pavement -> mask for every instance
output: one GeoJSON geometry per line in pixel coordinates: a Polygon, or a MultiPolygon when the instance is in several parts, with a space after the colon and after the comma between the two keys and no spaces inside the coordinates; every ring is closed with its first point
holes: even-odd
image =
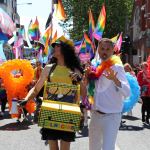
{"type": "MultiPolygon", "coordinates": [[[[17,124],[16,119],[11,119],[7,114],[4,119],[0,117],[0,150],[47,150],[49,149],[48,145],[46,145],[44,141],[41,140],[40,129],[37,125],[27,121],[23,121],[22,123],[18,123],[17,124]]],[[[140,111],[141,107],[141,104],[137,103],[132,112],[133,112],[133,116],[128,116],[124,113],[123,120],[126,121],[120,128],[117,139],[116,146],[116,150],[149,150],[150,148],[150,134],[149,129],[150,131],[150,125],[143,124],[141,120],[141,115],[140,111]]],[[[76,134],[76,141],[71,143],[71,150],[88,150],[88,128],[84,128],[81,132],[76,134]]]]}

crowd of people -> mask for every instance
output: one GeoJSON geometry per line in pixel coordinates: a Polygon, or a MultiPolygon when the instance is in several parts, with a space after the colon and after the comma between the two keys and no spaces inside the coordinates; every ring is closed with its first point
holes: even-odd
{"type": "MultiPolygon", "coordinates": [[[[119,129],[122,116],[123,100],[130,96],[130,87],[125,75],[126,72],[129,72],[133,77],[137,78],[139,84],[141,88],[141,100],[142,98],[141,114],[142,122],[149,124],[150,114],[150,78],[148,78],[147,68],[148,66],[147,62],[142,63],[139,71],[136,74],[129,63],[123,64],[119,56],[114,56],[114,52],[113,50],[114,46],[111,40],[106,38],[102,38],[98,43],[97,51],[101,60],[101,64],[94,70],[88,65],[83,68],[79,59],[75,53],[73,42],[70,40],[62,41],[60,37],[55,43],[52,43],[53,50],[52,54],[53,56],[47,65],[43,68],[41,63],[37,61],[35,69],[35,75],[33,81],[29,87],[29,91],[26,97],[20,103],[21,107],[31,99],[35,99],[37,104],[38,104],[37,109],[35,116],[35,122],[37,122],[38,112],[39,114],[39,109],[42,104],[42,100],[44,88],[44,82],[47,81],[53,83],[63,83],[71,85],[80,85],[80,94],[84,117],[84,125],[88,127],[87,118],[88,117],[86,108],[82,102],[82,100],[89,96],[87,90],[90,85],[90,81],[94,81],[93,96],[93,103],[91,104],[89,130],[89,150],[114,150],[118,131],[119,129]]],[[[58,141],[60,140],[60,150],[70,150],[70,143],[75,140],[75,132],[61,131],[52,129],[42,128],[40,134],[41,132],[42,139],[48,141],[50,150],[59,150],[59,145],[58,141]]],[[[5,117],[7,97],[6,91],[1,80],[0,83],[0,94],[1,110],[0,117],[5,117]]],[[[78,99],[76,93],[73,93],[67,96],[61,101],[69,103],[75,103],[79,104],[78,99]]],[[[58,98],[64,95],[65,91],[61,90],[61,94],[57,93],[54,94],[58,96],[58,98]]],[[[131,109],[130,115],[132,115],[132,111],[131,109]]]]}

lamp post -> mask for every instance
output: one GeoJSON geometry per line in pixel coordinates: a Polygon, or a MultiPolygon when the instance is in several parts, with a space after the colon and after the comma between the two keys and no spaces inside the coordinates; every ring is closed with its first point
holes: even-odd
{"type": "Polygon", "coordinates": [[[16,4],[19,5],[32,5],[32,3],[18,3],[20,4],[16,4]]]}

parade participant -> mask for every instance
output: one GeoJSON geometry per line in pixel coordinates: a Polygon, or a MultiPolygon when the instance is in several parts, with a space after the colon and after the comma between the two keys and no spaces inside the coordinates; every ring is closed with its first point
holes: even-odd
{"type": "MultiPolygon", "coordinates": [[[[132,68],[130,64],[129,63],[125,63],[124,66],[124,68],[125,72],[129,72],[132,76],[136,77],[135,73],[132,68]]],[[[132,110],[126,114],[129,116],[132,116],[132,110]]]]}
{"type": "Polygon", "coordinates": [[[1,79],[0,84],[0,95],[1,107],[1,111],[0,116],[2,116],[3,117],[5,112],[7,100],[7,96],[5,88],[3,86],[3,82],[1,78],[0,81],[1,79]]]}
{"type": "Polygon", "coordinates": [[[132,76],[136,77],[135,73],[132,68],[130,64],[129,63],[125,63],[124,66],[125,72],[129,72],[132,76]]]}
{"type": "MultiPolygon", "coordinates": [[[[50,82],[56,82],[60,83],[73,84],[73,82],[78,82],[80,78],[80,74],[82,73],[82,69],[80,65],[80,62],[75,53],[74,47],[73,46],[73,42],[67,39],[63,36],[56,41],[56,42],[52,44],[53,50],[53,56],[56,63],[56,65],[50,64],[45,66],[45,67],[38,81],[35,86],[31,89],[25,99],[21,104],[36,96],[37,94],[43,86],[45,81],[49,80],[49,73],[50,75],[50,82]],[[51,73],[50,73],[52,68],[53,68],[53,72],[51,73]]],[[[70,132],[57,130],[42,128],[41,132],[43,141],[44,140],[48,140],[50,150],[59,150],[57,149],[65,150],[69,150],[70,148],[70,142],[74,141],[75,139],[75,132],[70,132]],[[59,147],[58,140],[60,140],[60,149],[59,147]]],[[[83,93],[85,96],[85,89],[86,89],[82,83],[83,82],[80,82],[81,94],[83,93]]],[[[69,98],[65,100],[68,102],[72,102],[71,103],[75,100],[75,96],[71,97],[73,98],[69,98]]]]}
{"type": "Polygon", "coordinates": [[[34,72],[35,76],[35,82],[37,82],[38,81],[43,69],[42,65],[40,61],[37,61],[36,64],[36,68],[34,69],[35,73],[34,72]]]}
{"type": "Polygon", "coordinates": [[[130,88],[128,82],[126,78],[124,69],[121,61],[119,57],[114,55],[113,54],[113,44],[111,40],[106,38],[103,38],[98,44],[98,53],[100,57],[101,61],[101,64],[94,71],[90,68],[87,68],[87,72],[85,72],[89,75],[90,79],[94,79],[95,81],[94,95],[94,99],[91,112],[91,119],[89,127],[89,150],[115,150],[115,144],[121,120],[121,114],[123,107],[123,100],[130,95],[130,88]]]}
{"type": "Polygon", "coordinates": [[[148,66],[147,62],[143,62],[141,65],[141,69],[142,69],[137,75],[137,79],[141,88],[141,92],[142,106],[141,110],[142,114],[142,122],[145,122],[149,124],[150,110],[150,79],[148,78],[148,74],[147,70],[148,66]],[[145,116],[145,114],[147,111],[147,116],[145,116]]]}
{"type": "MultiPolygon", "coordinates": [[[[38,94],[37,93],[36,100],[36,111],[34,113],[34,122],[37,123],[38,119],[38,117],[40,109],[42,103],[42,99],[41,98],[43,97],[44,87],[45,86],[43,86],[38,94]]],[[[36,84],[39,79],[40,76],[43,70],[43,69],[42,65],[40,61],[37,61],[36,64],[36,66],[34,70],[34,82],[33,80],[34,84],[36,84]]]]}

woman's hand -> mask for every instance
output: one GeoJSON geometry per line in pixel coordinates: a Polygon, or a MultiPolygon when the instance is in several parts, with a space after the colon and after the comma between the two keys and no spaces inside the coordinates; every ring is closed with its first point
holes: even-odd
{"type": "Polygon", "coordinates": [[[91,74],[92,70],[93,69],[89,66],[85,68],[85,76],[89,76],[91,74]]]}
{"type": "Polygon", "coordinates": [[[19,100],[18,103],[20,106],[25,106],[28,100],[26,99],[21,99],[23,100],[19,100]]]}
{"type": "Polygon", "coordinates": [[[74,72],[70,72],[70,76],[72,80],[73,83],[81,83],[79,82],[83,79],[82,78],[79,74],[79,73],[74,72]]]}

